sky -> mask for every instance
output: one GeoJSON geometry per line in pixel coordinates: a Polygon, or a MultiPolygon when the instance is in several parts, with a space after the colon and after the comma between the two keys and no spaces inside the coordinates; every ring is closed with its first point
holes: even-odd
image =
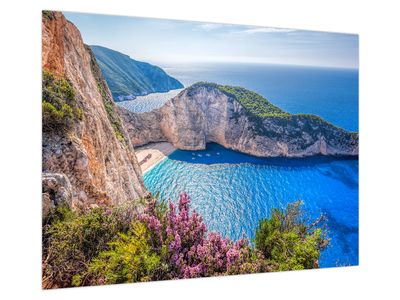
{"type": "Polygon", "coordinates": [[[66,18],[75,24],[81,32],[84,42],[89,45],[100,45],[127,54],[132,58],[166,67],[182,63],[225,62],[230,63],[252,63],[281,64],[344,68],[358,68],[358,35],[266,27],[195,22],[158,19],[64,12],[66,18]]]}

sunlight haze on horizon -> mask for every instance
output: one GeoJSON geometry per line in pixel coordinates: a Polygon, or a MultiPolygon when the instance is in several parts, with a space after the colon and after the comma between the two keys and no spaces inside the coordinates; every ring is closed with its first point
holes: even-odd
{"type": "Polygon", "coordinates": [[[205,63],[209,62],[281,64],[358,69],[358,35],[326,32],[241,25],[222,24],[147,18],[64,12],[66,18],[78,27],[86,44],[103,46],[129,55],[133,59],[147,62],[165,67],[169,67],[182,63],[205,63]]]}

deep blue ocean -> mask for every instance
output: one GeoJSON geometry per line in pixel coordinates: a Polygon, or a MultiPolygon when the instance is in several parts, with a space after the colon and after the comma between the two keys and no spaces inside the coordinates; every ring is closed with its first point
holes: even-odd
{"type": "MultiPolygon", "coordinates": [[[[237,240],[244,234],[251,239],[259,220],[269,216],[272,208],[285,208],[288,203],[302,200],[310,218],[316,218],[322,213],[328,217],[327,225],[331,242],[329,247],[321,254],[320,267],[331,267],[358,264],[358,159],[318,157],[298,159],[278,158],[258,158],[232,151],[215,144],[208,144],[206,150],[198,151],[176,151],[144,175],[145,186],[153,193],[160,192],[160,198],[177,201],[179,193],[186,191],[191,197],[191,207],[202,214],[210,231],[218,231],[223,235],[237,240]]],[[[180,80],[186,86],[198,81],[210,81],[224,84],[239,85],[260,93],[274,104],[291,113],[311,113],[319,115],[336,125],[349,130],[358,131],[358,71],[348,70],[260,65],[233,65],[219,64],[215,65],[184,66],[167,69],[168,73],[180,80]]]]}
{"type": "Polygon", "coordinates": [[[241,86],[258,93],[266,98],[275,105],[290,113],[306,113],[315,114],[338,126],[350,131],[358,131],[358,70],[310,67],[257,64],[233,64],[219,63],[217,64],[185,64],[175,67],[165,68],[167,72],[187,86],[199,81],[206,81],[224,84],[241,86]]]}

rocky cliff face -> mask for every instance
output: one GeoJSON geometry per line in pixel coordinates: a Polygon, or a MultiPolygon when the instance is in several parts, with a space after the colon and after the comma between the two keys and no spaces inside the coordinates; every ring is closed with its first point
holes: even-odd
{"type": "Polygon", "coordinates": [[[64,194],[71,195],[72,200],[64,200],[87,206],[100,203],[113,204],[135,199],[147,195],[142,178],[142,174],[129,138],[113,104],[111,94],[100,73],[95,59],[88,48],[84,45],[79,30],[71,23],[67,21],[61,13],[45,12],[42,19],[42,65],[44,71],[51,80],[62,82],[56,88],[49,86],[43,95],[42,106],[44,110],[42,147],[43,153],[43,175],[45,185],[44,198],[48,203],[59,191],[51,191],[51,186],[59,186],[60,184],[47,184],[49,177],[63,178],[62,182],[67,182],[69,192],[64,194]],[[68,88],[72,90],[74,105],[69,108],[66,104],[57,110],[58,103],[53,99],[62,99],[55,94],[68,88]],[[63,129],[59,126],[49,126],[49,120],[57,119],[57,124],[69,124],[63,129]],[[73,111],[79,112],[79,118],[73,118],[73,111]]]}
{"type": "Polygon", "coordinates": [[[347,132],[328,123],[317,116],[309,115],[292,115],[285,113],[281,116],[258,117],[248,111],[241,102],[231,95],[224,92],[218,85],[208,84],[196,84],[182,92],[159,109],[144,114],[136,114],[120,108],[130,138],[133,145],[140,145],[157,141],[166,141],[170,142],[179,149],[195,150],[204,149],[207,142],[215,142],[227,148],[253,155],[263,157],[274,157],[278,156],[293,157],[299,157],[315,155],[358,155],[358,134],[347,132]]]}

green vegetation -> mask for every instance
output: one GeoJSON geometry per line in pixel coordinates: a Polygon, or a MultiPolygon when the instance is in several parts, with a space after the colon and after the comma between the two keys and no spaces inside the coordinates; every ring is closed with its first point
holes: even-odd
{"type": "Polygon", "coordinates": [[[122,126],[121,121],[115,111],[115,109],[114,105],[112,101],[105,92],[104,87],[98,79],[99,78],[96,78],[99,91],[100,91],[103,101],[107,114],[108,118],[110,121],[116,136],[120,141],[124,141],[125,139],[122,133],[122,126]]]}
{"type": "Polygon", "coordinates": [[[254,92],[241,87],[232,86],[226,85],[221,85],[213,83],[205,82],[199,82],[188,88],[190,94],[190,91],[199,86],[207,88],[217,88],[226,95],[231,98],[239,102],[246,110],[250,114],[255,117],[262,117],[260,118],[278,116],[283,117],[290,116],[290,114],[285,112],[272,104],[266,99],[258,94],[254,92]]]}
{"type": "Polygon", "coordinates": [[[122,53],[100,46],[90,46],[95,56],[104,77],[109,87],[115,101],[125,100],[124,99],[156,92],[166,92],[173,89],[183,88],[183,85],[177,80],[171,77],[158,67],[144,62],[137,61],[122,53]]]}
{"type": "MultiPolygon", "coordinates": [[[[193,96],[198,88],[204,88],[210,91],[217,89],[229,97],[229,99],[238,101],[242,106],[251,122],[248,129],[254,135],[263,135],[277,139],[284,139],[296,142],[299,147],[306,147],[310,145],[303,137],[304,132],[310,135],[314,141],[322,135],[329,141],[334,141],[339,144],[348,145],[349,143],[353,145],[358,143],[358,133],[348,132],[326,121],[317,115],[307,114],[290,114],[271,104],[268,100],[254,92],[248,90],[244,88],[205,82],[198,82],[187,88],[186,91],[189,97],[193,96]],[[289,128],[297,128],[300,130],[289,130],[282,132],[277,131],[273,126],[270,126],[271,122],[277,126],[289,128]]],[[[240,113],[235,112],[232,116],[232,120],[238,120],[240,113]]]]}
{"type": "Polygon", "coordinates": [[[47,10],[43,10],[42,12],[42,16],[46,19],[50,20],[54,18],[54,12],[52,11],[47,10]]]}
{"type": "Polygon", "coordinates": [[[123,132],[122,127],[121,121],[118,115],[115,111],[115,109],[113,101],[106,91],[107,87],[107,83],[103,79],[101,71],[98,65],[95,57],[93,52],[89,46],[86,46],[86,48],[90,54],[91,58],[91,67],[92,73],[95,79],[105,107],[109,121],[110,121],[116,136],[120,142],[125,141],[125,136],[121,133],[123,132]]]}
{"type": "MultiPolygon", "coordinates": [[[[253,130],[254,134],[268,135],[273,136],[276,132],[267,132],[263,125],[263,119],[267,117],[272,118],[272,117],[278,120],[281,119],[286,121],[293,116],[270,103],[267,99],[254,92],[241,87],[237,87],[206,82],[198,82],[187,88],[187,92],[190,97],[197,87],[202,87],[208,90],[217,89],[229,97],[229,99],[235,100],[239,102],[247,113],[248,117],[253,123],[249,129],[253,130]]],[[[237,119],[240,115],[236,114],[232,118],[237,119]]]]}
{"type": "Polygon", "coordinates": [[[309,269],[316,267],[321,252],[328,244],[328,240],[326,237],[326,230],[317,226],[325,219],[322,217],[310,225],[304,218],[304,214],[301,209],[301,202],[297,202],[289,204],[285,212],[274,209],[270,218],[261,220],[257,229],[254,240],[256,249],[260,250],[266,258],[275,266],[274,271],[309,269]]]}
{"type": "MultiPolygon", "coordinates": [[[[134,207],[122,207],[110,208],[102,207],[93,209],[86,211],[72,211],[69,207],[61,206],[51,211],[43,220],[43,231],[42,235],[43,243],[43,282],[44,286],[49,285],[52,287],[67,287],[72,285],[73,281],[77,281],[77,275],[87,270],[87,266],[100,252],[109,248],[108,243],[117,238],[119,234],[126,233],[130,227],[132,211],[134,207]]],[[[85,277],[78,280],[84,282],[85,277]]]]}
{"type": "Polygon", "coordinates": [[[219,89],[228,96],[233,98],[240,102],[245,109],[250,113],[255,116],[260,117],[285,116],[289,116],[290,115],[272,104],[266,99],[258,94],[254,92],[241,87],[236,87],[225,85],[218,85],[219,89]]]}
{"type": "MultiPolygon", "coordinates": [[[[146,226],[138,221],[133,221],[131,230],[126,234],[120,233],[118,238],[108,244],[109,250],[102,252],[89,264],[88,273],[92,276],[94,281],[109,284],[129,282],[148,281],[155,276],[155,272],[161,266],[160,258],[153,250],[150,243],[150,233],[146,226]],[[104,277],[104,281],[100,280],[104,277]]],[[[79,281],[75,280],[75,285],[79,285],[79,281]]],[[[76,278],[81,278],[79,274],[76,278]]]]}
{"type": "Polygon", "coordinates": [[[57,78],[51,73],[45,70],[42,73],[42,112],[43,130],[46,131],[59,130],[64,131],[71,128],[75,121],[81,121],[83,117],[83,114],[81,109],[77,107],[75,97],[75,92],[69,81],[64,78],[57,78]]]}
{"type": "Polygon", "coordinates": [[[182,193],[177,206],[170,202],[168,208],[164,202],[159,202],[153,199],[146,201],[145,210],[137,210],[137,203],[132,202],[119,206],[95,208],[91,210],[73,211],[63,205],[54,209],[43,219],[43,288],[50,288],[106,284],[222,275],[317,268],[320,253],[328,244],[326,232],[321,224],[323,217],[310,224],[304,217],[300,201],[289,205],[285,211],[275,209],[269,219],[261,220],[255,234],[254,245],[244,238],[236,242],[223,238],[217,233],[208,233],[201,216],[194,212],[189,211],[189,197],[182,193]]]}

